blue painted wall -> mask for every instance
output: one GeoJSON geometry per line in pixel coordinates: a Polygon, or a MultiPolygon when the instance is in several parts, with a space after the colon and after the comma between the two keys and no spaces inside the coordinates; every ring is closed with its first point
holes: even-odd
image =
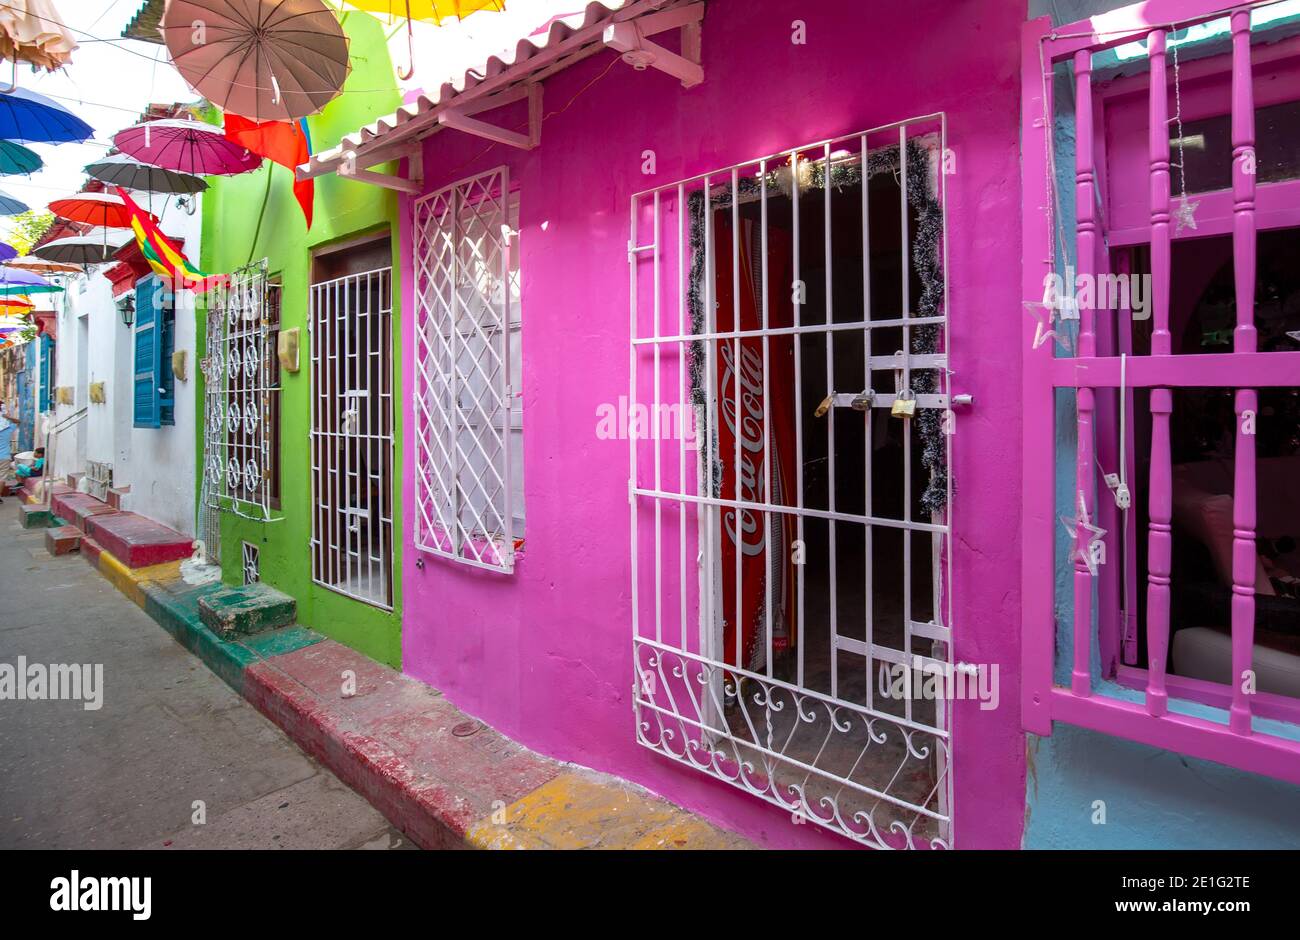
{"type": "MultiPolygon", "coordinates": [[[[1300,848],[1300,787],[1057,722],[1051,737],[1027,736],[1028,764],[1024,844],[1025,848],[1300,848]],[[1097,804],[1104,804],[1104,823],[1097,804]]],[[[1057,403],[1057,512],[1071,516],[1075,454],[1073,394],[1061,393],[1057,403]]],[[[1059,112],[1054,128],[1059,192],[1071,193],[1074,155],[1073,90],[1062,69],[1054,86],[1059,112]]],[[[1057,683],[1067,685],[1072,645],[1069,626],[1072,622],[1069,549],[1063,527],[1057,533],[1058,636],[1057,683]]],[[[1029,18],[1048,15],[1056,25],[1128,5],[1129,0],[1030,0],[1029,18]]],[[[1060,208],[1067,235],[1073,237],[1073,198],[1063,199],[1060,208]]],[[[1138,695],[1106,684],[1100,691],[1127,699],[1138,695]]],[[[1196,713],[1218,720],[1221,714],[1198,708],[1196,713]]],[[[1300,736],[1300,730],[1290,725],[1288,736],[1300,736]]],[[[1099,674],[1099,663],[1094,652],[1093,674],[1099,674]]]]}

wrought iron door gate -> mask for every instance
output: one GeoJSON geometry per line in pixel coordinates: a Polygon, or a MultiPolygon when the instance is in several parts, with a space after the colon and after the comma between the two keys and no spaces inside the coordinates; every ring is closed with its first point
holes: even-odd
{"type": "Polygon", "coordinates": [[[392,478],[393,474],[391,320],[391,268],[386,267],[312,283],[310,312],[312,379],[311,459],[312,463],[312,580],[353,598],[387,609],[392,607],[392,478]]]}
{"type": "Polygon", "coordinates": [[[637,194],[632,200],[629,251],[631,316],[630,385],[628,401],[636,735],[638,743],[786,809],[796,823],[812,821],[872,847],[949,846],[951,682],[950,422],[944,264],[944,117],[938,114],[807,146],[637,194]]]}

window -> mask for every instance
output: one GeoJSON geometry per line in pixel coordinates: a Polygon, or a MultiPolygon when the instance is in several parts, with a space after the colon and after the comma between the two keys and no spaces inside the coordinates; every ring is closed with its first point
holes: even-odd
{"type": "Polygon", "coordinates": [[[313,259],[309,322],[311,356],[312,576],[315,583],[386,610],[392,608],[393,403],[391,245],[386,237],[317,252],[313,259]]]}
{"type": "Polygon", "coordinates": [[[260,582],[260,550],[258,546],[247,541],[241,541],[241,553],[243,580],[244,586],[260,582]]]}
{"type": "Polygon", "coordinates": [[[729,783],[797,817],[872,847],[952,846],[950,702],[955,688],[950,557],[947,306],[943,272],[945,118],[935,115],[800,147],[634,195],[631,206],[631,371],[627,407],[629,430],[636,741],[657,754],[729,783]]]}
{"type": "Polygon", "coordinates": [[[280,286],[269,281],[265,258],[234,272],[227,283],[210,291],[207,322],[207,355],[202,364],[205,377],[205,418],[204,505],[262,521],[271,520],[273,510],[279,508],[279,367],[275,342],[280,326],[280,286]]]}
{"type": "Polygon", "coordinates": [[[417,465],[415,543],[420,550],[473,566],[510,573],[524,535],[521,311],[519,289],[518,198],[510,193],[508,168],[501,167],[420,198],[415,204],[416,316],[415,436],[417,465]]]}
{"type": "Polygon", "coordinates": [[[1027,37],[1026,62],[1073,63],[1076,153],[1071,167],[1054,167],[1052,95],[1038,68],[1027,70],[1024,103],[1024,300],[1029,311],[1025,350],[1025,559],[1053,558],[1069,571],[1058,591],[1053,565],[1024,564],[1023,722],[1027,731],[1049,735],[1055,720],[1300,783],[1300,739],[1277,721],[1300,726],[1300,652],[1293,633],[1300,620],[1300,509],[1292,482],[1300,471],[1300,288],[1293,260],[1300,247],[1300,194],[1286,152],[1296,84],[1262,79],[1300,70],[1300,43],[1287,38],[1252,63],[1251,11],[1195,15],[1177,28],[1219,20],[1232,36],[1230,53],[1179,65],[1165,23],[1097,37],[1082,22],[1027,37]],[[1110,86],[1093,71],[1097,52],[1140,39],[1145,69],[1110,86]],[[1052,258],[1075,259],[1072,305],[1046,302],[1044,286],[1058,274],[1052,258]],[[1070,234],[1051,207],[1076,204],[1079,224],[1070,234]],[[1069,506],[1057,503],[1055,489],[1065,485],[1069,506]]]}
{"type": "Polygon", "coordinates": [[[52,388],[54,353],[54,344],[49,335],[42,333],[40,337],[39,350],[39,390],[37,410],[43,413],[51,410],[53,401],[52,388]]]}
{"type": "Polygon", "coordinates": [[[133,426],[139,428],[156,428],[174,424],[174,393],[175,381],[171,361],[174,348],[175,324],[174,296],[159,277],[152,275],[137,281],[135,294],[133,426]]]}

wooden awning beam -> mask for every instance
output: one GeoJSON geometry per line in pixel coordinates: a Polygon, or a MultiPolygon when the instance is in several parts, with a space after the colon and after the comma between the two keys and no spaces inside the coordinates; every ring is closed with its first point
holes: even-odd
{"type": "Polygon", "coordinates": [[[653,67],[677,78],[686,89],[700,84],[703,80],[700,52],[701,26],[704,9],[704,3],[696,3],[660,13],[647,15],[637,19],[613,23],[605,28],[602,38],[606,46],[622,54],[623,61],[640,71],[653,67]],[[681,54],[674,53],[647,38],[670,29],[681,29],[681,54]]]}

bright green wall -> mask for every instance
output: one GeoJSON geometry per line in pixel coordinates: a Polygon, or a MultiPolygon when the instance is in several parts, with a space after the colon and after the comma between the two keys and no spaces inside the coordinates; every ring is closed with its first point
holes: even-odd
{"type": "MultiPolygon", "coordinates": [[[[264,256],[282,284],[282,329],[301,328],[300,372],[281,374],[281,520],[262,524],[223,512],[221,520],[221,554],[225,581],[242,583],[241,540],[260,545],[261,580],[295,597],[299,621],[384,663],[400,668],[402,510],[400,476],[393,479],[393,611],[382,611],[313,583],[311,576],[310,386],[310,340],[306,329],[311,251],[316,247],[389,228],[393,249],[393,402],[401,402],[400,299],[396,199],[391,191],[329,175],[316,180],[313,224],[310,233],[292,191],[290,170],[266,161],[260,171],[233,177],[213,177],[203,197],[201,268],[209,273],[228,272],[264,256]],[[259,233],[258,218],[270,174],[270,190],[259,233]]],[[[343,135],[400,106],[400,97],[379,21],[358,12],[343,15],[343,27],[351,39],[352,71],[341,95],[308,121],[315,152],[335,146],[343,135]]],[[[402,465],[403,428],[400,406],[394,410],[395,474],[402,465]]],[[[204,348],[206,323],[199,316],[197,348],[204,348]]],[[[197,433],[200,475],[202,468],[202,422],[197,433]]],[[[202,373],[196,369],[201,398],[202,373]]]]}

